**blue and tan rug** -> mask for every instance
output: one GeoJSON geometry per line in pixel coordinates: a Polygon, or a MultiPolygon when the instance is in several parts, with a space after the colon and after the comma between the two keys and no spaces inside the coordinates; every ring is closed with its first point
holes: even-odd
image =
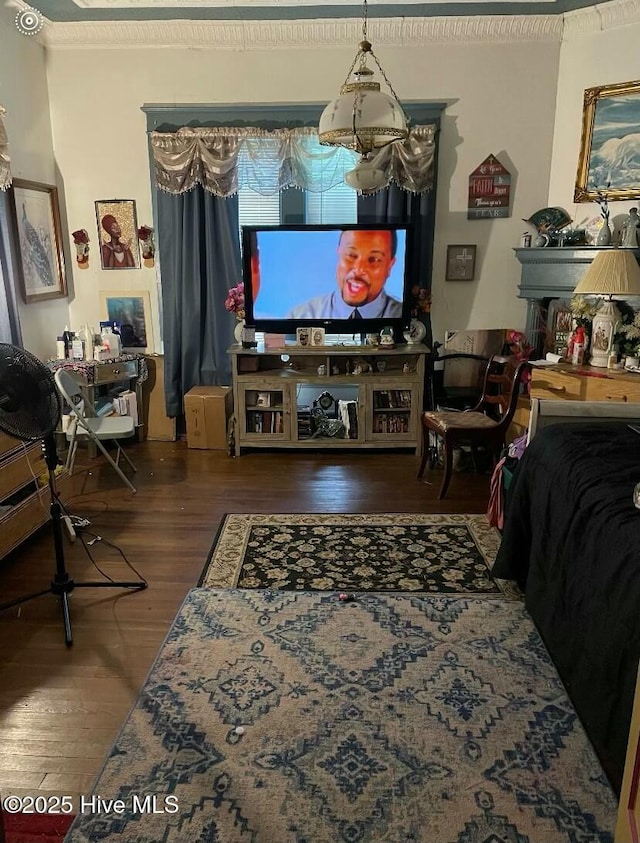
{"type": "Polygon", "coordinates": [[[289,590],[397,591],[435,593],[522,596],[514,582],[493,579],[490,572],[500,543],[499,533],[489,525],[484,515],[436,515],[392,513],[381,514],[231,514],[224,517],[198,585],[215,588],[228,587],[289,590]]]}
{"type": "Polygon", "coordinates": [[[545,649],[522,604],[500,598],[443,597],[369,593],[343,603],[336,593],[287,591],[194,589],[189,593],[93,790],[104,800],[122,799],[122,813],[87,813],[77,816],[66,842],[108,841],[132,843],[409,843],[612,843],[617,804],[545,649]]]}

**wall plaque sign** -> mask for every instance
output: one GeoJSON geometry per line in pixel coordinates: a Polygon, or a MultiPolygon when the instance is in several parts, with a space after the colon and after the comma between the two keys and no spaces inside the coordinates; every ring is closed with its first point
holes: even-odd
{"type": "Polygon", "coordinates": [[[510,187],[511,177],[509,171],[498,161],[494,155],[489,155],[470,175],[469,179],[467,219],[496,218],[510,217],[510,187]]]}

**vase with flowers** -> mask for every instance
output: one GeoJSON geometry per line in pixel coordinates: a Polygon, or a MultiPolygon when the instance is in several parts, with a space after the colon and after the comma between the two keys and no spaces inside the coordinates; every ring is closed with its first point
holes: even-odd
{"type": "Polygon", "coordinates": [[[411,315],[411,321],[408,330],[404,332],[405,341],[410,344],[423,342],[427,336],[428,332],[428,315],[431,309],[431,298],[429,290],[418,285],[414,285],[410,291],[411,315]]]}
{"type": "MultiPolygon", "coordinates": [[[[600,208],[600,213],[603,219],[603,223],[595,241],[597,246],[610,246],[612,241],[612,232],[609,223],[610,214],[607,196],[601,189],[596,191],[596,201],[600,208]]],[[[610,182],[608,182],[605,189],[610,188],[610,182]]]]}
{"type": "Polygon", "coordinates": [[[234,337],[237,343],[241,344],[244,336],[245,304],[244,285],[242,281],[237,286],[229,289],[224,304],[227,311],[235,314],[237,323],[234,329],[234,337]]]}
{"type": "MultiPolygon", "coordinates": [[[[529,343],[524,333],[516,330],[508,330],[506,334],[506,348],[503,353],[511,354],[517,366],[523,361],[528,361],[536,348],[529,343]]],[[[520,381],[521,385],[521,390],[528,394],[531,374],[529,369],[525,369],[521,375],[520,381]]]]}

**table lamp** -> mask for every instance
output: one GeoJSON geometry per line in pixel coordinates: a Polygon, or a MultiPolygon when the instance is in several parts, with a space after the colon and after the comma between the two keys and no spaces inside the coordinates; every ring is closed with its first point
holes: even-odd
{"type": "Polygon", "coordinates": [[[593,318],[591,346],[591,365],[595,367],[607,367],[612,349],[615,331],[621,315],[613,301],[613,297],[624,298],[631,296],[640,296],[640,268],[633,252],[625,249],[615,249],[599,251],[574,290],[574,295],[590,295],[604,297],[604,301],[593,318]]]}

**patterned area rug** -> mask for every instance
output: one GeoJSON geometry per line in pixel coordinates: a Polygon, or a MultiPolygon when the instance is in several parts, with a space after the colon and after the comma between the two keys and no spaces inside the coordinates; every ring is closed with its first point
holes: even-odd
{"type": "Polygon", "coordinates": [[[194,589],[189,593],[93,790],[103,799],[122,799],[122,812],[78,814],[65,843],[93,841],[251,843],[581,843],[612,843],[617,803],[538,634],[520,602],[498,599],[367,593],[348,603],[322,592],[194,589]]]}
{"type": "Polygon", "coordinates": [[[347,514],[281,514],[275,515],[235,514],[225,516],[198,585],[214,588],[229,587],[289,590],[388,591],[444,593],[505,594],[512,597],[521,597],[517,586],[509,581],[492,579],[490,572],[500,541],[498,532],[490,527],[484,515],[429,515],[392,513],[379,515],[347,514]]]}

